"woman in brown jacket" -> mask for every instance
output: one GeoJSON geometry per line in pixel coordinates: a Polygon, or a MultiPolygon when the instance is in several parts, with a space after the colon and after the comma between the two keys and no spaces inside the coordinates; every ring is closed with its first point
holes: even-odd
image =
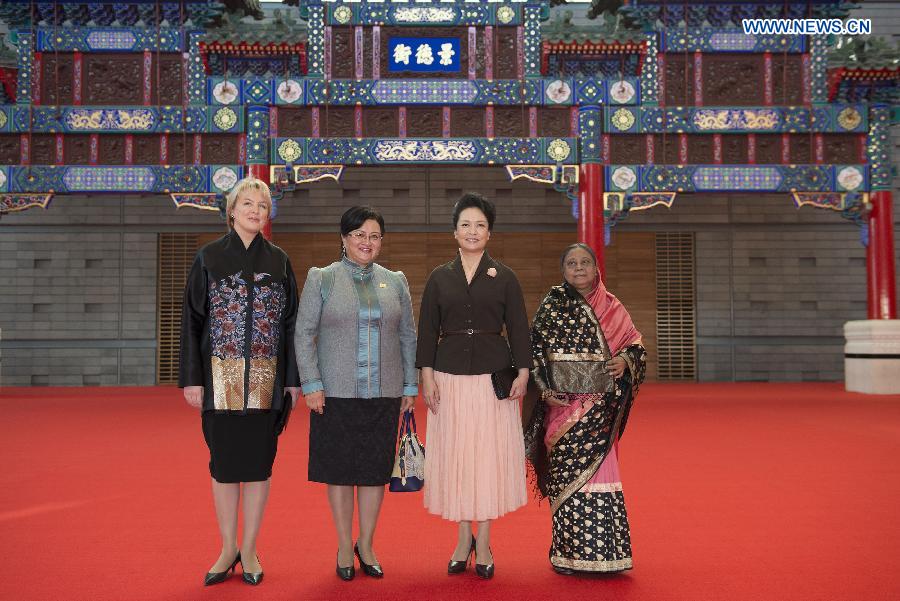
{"type": "Polygon", "coordinates": [[[424,400],[432,412],[427,425],[428,450],[425,463],[425,507],[432,513],[459,523],[458,541],[448,567],[449,574],[464,572],[471,554],[476,553],[476,573],[483,578],[492,578],[495,566],[489,545],[490,521],[526,504],[525,464],[519,401],[524,394],[531,364],[529,326],[521,288],[513,271],[487,254],[486,247],[496,218],[493,204],[477,194],[467,193],[456,203],[453,213],[454,236],[459,244],[459,255],[452,261],[433,270],[425,286],[420,313],[416,366],[420,368],[424,400]],[[512,367],[518,368],[508,398],[497,399],[490,374],[512,367]],[[477,522],[477,537],[473,535],[473,523],[477,522]],[[504,327],[509,340],[502,335],[504,327]]]}

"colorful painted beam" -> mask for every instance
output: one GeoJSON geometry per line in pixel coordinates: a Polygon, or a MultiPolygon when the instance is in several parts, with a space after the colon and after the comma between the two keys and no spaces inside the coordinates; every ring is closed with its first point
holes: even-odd
{"type": "Polygon", "coordinates": [[[183,108],[170,106],[152,107],[36,106],[9,105],[0,107],[0,133],[106,133],[243,133],[245,128],[244,112],[243,107],[205,106],[183,108]]]}
{"type": "MultiPolygon", "coordinates": [[[[330,175],[342,165],[431,164],[507,165],[511,177],[521,177],[551,183],[559,179],[553,164],[575,165],[574,139],[395,139],[285,139],[276,140],[275,163],[304,163],[303,180],[320,179],[322,174],[330,175]],[[320,165],[332,171],[321,172],[320,165]]],[[[858,194],[868,191],[871,185],[867,165],[765,165],[751,166],[611,165],[605,168],[605,187],[609,192],[629,195],[665,192],[780,192],[822,195],[858,194]]],[[[195,166],[174,165],[166,166],[0,166],[0,193],[30,194],[90,192],[173,193],[225,193],[242,177],[245,168],[237,165],[213,165],[195,166]]]]}
{"type": "Polygon", "coordinates": [[[578,162],[578,147],[576,138],[458,138],[452,139],[398,138],[275,138],[271,140],[270,164],[349,165],[429,164],[505,165],[516,164],[527,165],[549,163],[574,164],[578,162]]]}
{"type": "Polygon", "coordinates": [[[702,165],[608,165],[605,170],[606,191],[627,193],[676,191],[681,192],[861,192],[869,190],[870,183],[868,165],[764,165],[742,166],[702,165]]]}
{"type": "Polygon", "coordinates": [[[184,31],[167,27],[158,29],[151,27],[68,27],[48,28],[37,29],[36,52],[73,52],[140,52],[144,51],[163,52],[182,52],[184,48],[184,31]]]}
{"type": "MultiPolygon", "coordinates": [[[[791,195],[797,209],[807,206],[840,212],[842,217],[859,226],[864,225],[871,208],[868,193],[848,192],[823,192],[819,191],[805,192],[793,191],[791,195]]],[[[627,218],[630,213],[659,206],[672,207],[678,192],[637,192],[633,193],[617,192],[606,192],[603,197],[604,215],[607,225],[613,226],[627,218]]]]}
{"type": "Polygon", "coordinates": [[[524,80],[379,79],[359,80],[351,79],[328,80],[294,77],[272,79],[209,77],[207,84],[207,103],[232,106],[241,104],[363,106],[430,104],[449,105],[529,105],[542,106],[592,104],[635,105],[641,102],[640,81],[638,77],[610,78],[539,78],[524,80]]]}
{"type": "Polygon", "coordinates": [[[206,193],[221,194],[227,192],[244,174],[244,167],[237,165],[208,165],[198,166],[172,165],[168,166],[20,166],[0,167],[0,192],[36,194],[41,193],[78,193],[82,192],[101,193],[106,192],[129,193],[206,193]]]}
{"type": "Polygon", "coordinates": [[[795,54],[806,52],[807,48],[806,37],[798,35],[757,35],[745,34],[743,29],[730,29],[713,28],[685,30],[671,30],[663,28],[659,33],[661,52],[704,52],[727,53],[761,53],[766,52],[795,54]]]}
{"type": "Polygon", "coordinates": [[[606,132],[612,133],[793,133],[815,132],[826,133],[866,133],[868,129],[868,111],[865,105],[824,104],[811,107],[677,107],[604,107],[606,132]]]}

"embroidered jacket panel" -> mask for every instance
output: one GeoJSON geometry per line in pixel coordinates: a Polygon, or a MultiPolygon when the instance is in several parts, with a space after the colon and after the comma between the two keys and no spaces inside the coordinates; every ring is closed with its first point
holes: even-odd
{"type": "Polygon", "coordinates": [[[182,312],[181,350],[178,386],[204,386],[203,410],[247,412],[282,408],[285,386],[300,386],[292,342],[297,309],[297,287],[289,259],[283,251],[258,234],[248,248],[234,231],[206,245],[198,251],[187,279],[182,312]]]}

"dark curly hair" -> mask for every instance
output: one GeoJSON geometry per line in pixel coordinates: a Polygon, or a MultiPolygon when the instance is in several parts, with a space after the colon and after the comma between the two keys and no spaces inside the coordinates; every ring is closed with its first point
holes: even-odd
{"type": "Polygon", "coordinates": [[[452,216],[453,229],[457,228],[458,222],[462,211],[468,208],[478,208],[487,218],[489,231],[492,231],[496,216],[496,210],[494,204],[479,194],[472,192],[465,192],[454,205],[452,216]]]}

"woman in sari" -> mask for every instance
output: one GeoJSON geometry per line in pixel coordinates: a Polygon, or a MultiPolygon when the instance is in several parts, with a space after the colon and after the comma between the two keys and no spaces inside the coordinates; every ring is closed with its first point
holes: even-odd
{"type": "Polygon", "coordinates": [[[551,499],[552,539],[549,555],[554,570],[564,575],[579,572],[616,572],[632,568],[630,535],[618,467],[617,448],[634,398],[643,379],[646,356],[640,337],[625,307],[601,282],[594,252],[585,244],[572,244],[562,255],[563,284],[552,288],[541,303],[532,327],[533,377],[540,392],[525,431],[526,454],[533,465],[540,494],[551,499]]]}

